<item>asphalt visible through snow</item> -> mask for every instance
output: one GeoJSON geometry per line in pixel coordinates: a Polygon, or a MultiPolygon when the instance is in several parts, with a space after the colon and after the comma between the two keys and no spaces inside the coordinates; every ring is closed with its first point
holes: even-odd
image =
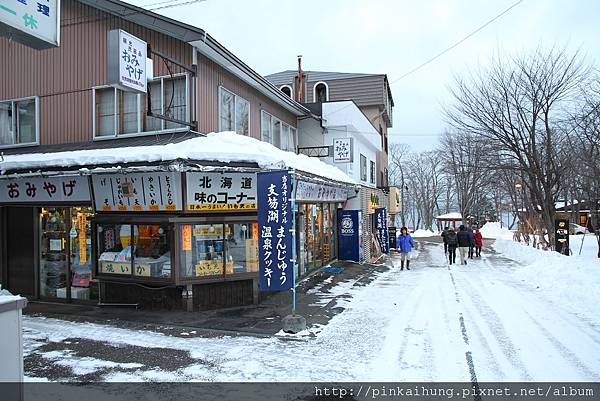
{"type": "Polygon", "coordinates": [[[28,316],[24,321],[25,333],[26,375],[30,379],[89,381],[455,381],[476,383],[502,381],[600,381],[600,327],[597,321],[586,320],[561,304],[546,298],[530,284],[519,280],[513,273],[519,266],[506,256],[487,251],[481,259],[469,260],[466,266],[447,264],[441,244],[421,238],[409,271],[400,271],[397,256],[393,257],[394,268],[379,272],[375,280],[366,285],[350,280],[330,288],[319,303],[343,310],[324,325],[311,326],[308,332],[294,337],[278,336],[263,338],[245,336],[191,337],[89,323],[72,322],[28,316]]]}

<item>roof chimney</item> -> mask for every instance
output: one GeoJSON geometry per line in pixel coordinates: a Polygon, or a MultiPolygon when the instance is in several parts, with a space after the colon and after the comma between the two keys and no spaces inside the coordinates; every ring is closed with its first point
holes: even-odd
{"type": "Polygon", "coordinates": [[[295,84],[296,92],[296,99],[299,103],[303,103],[304,101],[303,79],[302,64],[302,55],[298,55],[298,71],[295,84]]]}

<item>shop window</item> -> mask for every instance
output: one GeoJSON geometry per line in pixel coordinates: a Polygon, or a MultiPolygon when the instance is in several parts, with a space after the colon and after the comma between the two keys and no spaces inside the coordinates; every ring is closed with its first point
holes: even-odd
{"type": "Polygon", "coordinates": [[[360,177],[361,181],[367,181],[367,159],[365,155],[360,154],[360,177]]]}
{"type": "Polygon", "coordinates": [[[223,87],[219,87],[219,131],[234,131],[241,135],[249,135],[249,123],[250,103],[246,100],[236,95],[223,87]]]}
{"type": "Polygon", "coordinates": [[[120,224],[98,224],[97,228],[98,234],[97,240],[98,252],[98,274],[109,274],[132,277],[171,278],[170,237],[170,229],[168,225],[142,225],[120,224]]]}
{"type": "Polygon", "coordinates": [[[39,142],[38,123],[37,98],[29,98],[20,100],[0,102],[0,147],[9,147],[17,145],[23,145],[36,144],[39,142]]]}
{"type": "Polygon", "coordinates": [[[134,264],[133,275],[141,277],[166,278],[171,278],[171,261],[169,236],[170,232],[168,225],[135,225],[134,230],[138,235],[135,241],[134,256],[134,264]]]}
{"type": "Polygon", "coordinates": [[[227,261],[226,268],[226,274],[234,274],[241,273],[258,272],[258,223],[243,223],[239,224],[226,224],[226,257],[227,261]]]}
{"type": "Polygon", "coordinates": [[[224,240],[225,234],[229,235],[229,232],[224,233],[224,224],[201,224],[191,225],[183,224],[180,229],[181,242],[180,247],[180,269],[182,277],[187,278],[195,278],[217,276],[222,276],[224,273],[224,240]]]}

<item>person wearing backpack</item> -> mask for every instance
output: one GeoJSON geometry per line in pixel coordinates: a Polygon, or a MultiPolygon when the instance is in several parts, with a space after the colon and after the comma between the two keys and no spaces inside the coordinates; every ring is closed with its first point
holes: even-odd
{"type": "Polygon", "coordinates": [[[472,244],[470,237],[464,225],[461,225],[457,234],[458,246],[459,250],[459,254],[462,266],[467,264],[467,257],[468,251],[472,244]]]}
{"type": "Polygon", "coordinates": [[[409,266],[410,262],[410,253],[414,247],[414,243],[412,238],[408,232],[407,227],[402,227],[401,232],[396,241],[396,249],[400,252],[401,260],[401,270],[404,270],[405,261],[407,270],[410,270],[409,266]]]}
{"type": "Polygon", "coordinates": [[[456,261],[456,250],[458,246],[458,240],[457,235],[454,229],[455,228],[450,227],[448,231],[447,238],[448,256],[450,265],[454,264],[456,261]]]}

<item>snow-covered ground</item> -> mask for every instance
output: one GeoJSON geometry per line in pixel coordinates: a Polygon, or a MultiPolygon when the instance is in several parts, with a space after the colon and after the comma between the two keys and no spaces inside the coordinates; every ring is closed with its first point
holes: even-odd
{"type": "MultiPolygon", "coordinates": [[[[324,325],[310,328],[310,335],[264,338],[246,337],[188,338],[89,323],[76,323],[38,317],[25,317],[25,353],[29,361],[37,359],[39,364],[57,364],[72,374],[66,378],[78,380],[78,374],[100,372],[96,380],[121,381],[469,381],[475,378],[480,381],[600,381],[600,318],[598,312],[596,264],[575,266],[575,260],[501,241],[497,246],[498,254],[485,247],[482,259],[469,260],[468,266],[447,265],[442,245],[423,239],[411,265],[411,271],[400,271],[398,266],[381,274],[369,286],[357,286],[347,282],[333,289],[336,295],[343,293],[349,295],[337,304],[346,309],[324,325]]],[[[27,380],[38,380],[29,370],[27,380]]]]}
{"type": "Polygon", "coordinates": [[[418,229],[412,234],[412,237],[417,238],[425,238],[435,236],[441,235],[439,233],[435,233],[432,231],[430,230],[418,229]]]}

